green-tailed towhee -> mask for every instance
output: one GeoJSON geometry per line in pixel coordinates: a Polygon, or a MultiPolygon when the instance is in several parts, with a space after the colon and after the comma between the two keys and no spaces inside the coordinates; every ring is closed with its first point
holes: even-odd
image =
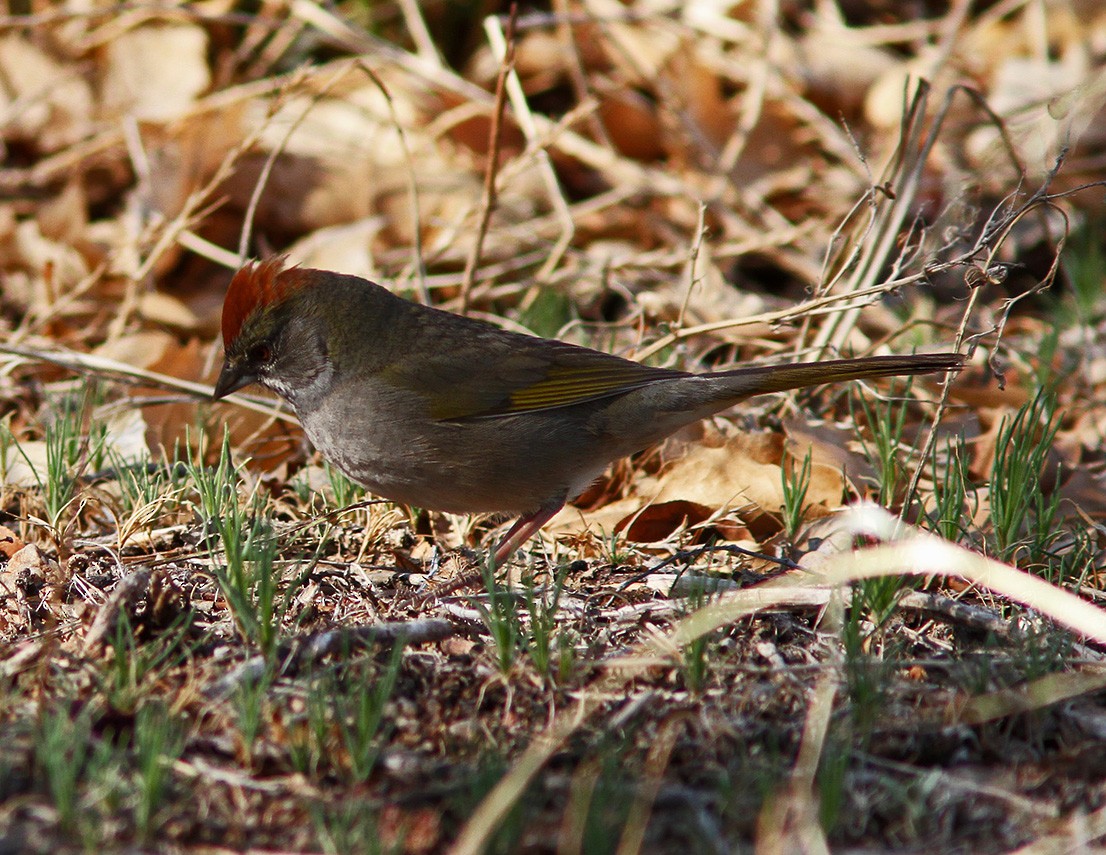
{"type": "Polygon", "coordinates": [[[755,395],[845,380],[957,370],[964,358],[956,353],[872,357],[753,367],[699,374],[649,366],[579,346],[505,331],[490,324],[410,302],[367,280],[320,270],[285,267],[283,257],[243,267],[231,280],[221,316],[225,359],[214,393],[217,399],[257,381],[290,402],[310,441],[344,474],[382,497],[425,508],[454,512],[508,512],[521,515],[495,551],[500,564],[617,458],[633,453],[685,426],[755,395]]]}

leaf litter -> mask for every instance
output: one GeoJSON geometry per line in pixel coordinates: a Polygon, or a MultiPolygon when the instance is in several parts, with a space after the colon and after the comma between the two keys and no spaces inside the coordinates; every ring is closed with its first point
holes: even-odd
{"type": "Polygon", "coordinates": [[[0,537],[3,845],[15,849],[234,847],[316,851],[699,851],[1079,849],[1106,836],[1102,580],[1102,294],[1103,12],[1093,3],[925,4],[863,12],[841,4],[785,4],[770,23],[755,4],[559,2],[520,9],[499,136],[490,135],[509,25],[506,12],[480,21],[433,6],[269,3],[249,15],[233,4],[44,6],[0,19],[0,188],[3,525],[0,537]],[[656,363],[704,371],[750,360],[963,347],[972,366],[946,388],[935,378],[756,400],[614,466],[493,585],[470,581],[499,521],[449,517],[372,501],[306,449],[293,419],[262,397],[229,407],[204,400],[219,364],[218,309],[244,231],[253,256],[284,250],[303,263],[379,279],[409,297],[656,363]],[[998,524],[1009,475],[996,464],[1022,466],[1032,488],[998,524]]]}

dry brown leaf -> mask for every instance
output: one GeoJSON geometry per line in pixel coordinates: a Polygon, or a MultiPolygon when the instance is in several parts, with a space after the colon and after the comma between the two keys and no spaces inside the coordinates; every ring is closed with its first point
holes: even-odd
{"type": "Polygon", "coordinates": [[[13,555],[24,547],[25,543],[21,540],[17,534],[7,527],[0,525],[0,552],[10,559],[13,555]]]}
{"type": "Polygon", "coordinates": [[[1078,448],[1095,451],[1106,447],[1106,413],[1098,409],[1091,409],[1076,415],[1069,429],[1065,431],[1062,437],[1058,437],[1058,444],[1066,448],[1069,454],[1076,455],[1078,448]]]}
{"type": "MultiPolygon", "coordinates": [[[[796,205],[809,192],[812,183],[811,166],[817,148],[810,144],[809,134],[785,101],[768,97],[761,110],[758,122],[749,134],[738,160],[731,174],[731,180],[740,186],[751,185],[765,181],[771,182],[759,189],[761,195],[786,192],[793,197],[779,201],[796,205]]],[[[798,208],[790,215],[794,222],[801,219],[802,208],[798,208]]],[[[804,201],[804,206],[810,207],[811,201],[804,201]]],[[[825,202],[819,201],[819,211],[825,202]]]]}
{"type": "Polygon", "coordinates": [[[29,298],[26,306],[42,316],[46,316],[59,295],[78,283],[89,274],[88,264],[81,252],[71,244],[45,237],[37,220],[29,219],[18,222],[7,240],[0,241],[0,266],[7,268],[13,267],[26,270],[31,279],[32,291],[24,296],[29,298]]]}
{"type": "Polygon", "coordinates": [[[58,586],[67,581],[58,563],[44,553],[40,547],[34,544],[27,544],[12,555],[8,562],[5,572],[14,578],[32,578],[48,585],[58,586]]]}
{"type": "Polygon", "coordinates": [[[104,343],[93,351],[95,355],[104,357],[143,369],[149,369],[160,361],[168,350],[176,344],[176,339],[167,332],[156,330],[147,330],[128,334],[104,343]]]}
{"type": "MultiPolygon", "coordinates": [[[[148,442],[149,427],[144,416],[144,409],[130,406],[122,406],[115,403],[106,406],[93,413],[93,420],[103,424],[106,432],[105,441],[113,453],[112,462],[119,461],[143,465],[151,459],[151,449],[148,442]]],[[[110,483],[104,487],[110,492],[113,485],[110,483]]]]}
{"type": "MultiPolygon", "coordinates": [[[[527,95],[531,97],[551,89],[562,82],[567,71],[566,62],[569,58],[558,34],[550,30],[532,29],[521,33],[517,36],[514,51],[514,68],[527,95]]],[[[466,69],[466,78],[479,82],[489,89],[494,89],[501,65],[488,45],[484,45],[475,52],[466,69]]]]}
{"type": "Polygon", "coordinates": [[[207,58],[208,42],[206,31],[202,27],[189,24],[156,24],[134,28],[120,34],[107,43],[103,65],[102,108],[110,115],[126,115],[139,120],[164,122],[178,118],[188,112],[199,96],[207,90],[211,81],[207,58]]]}
{"type": "MultiPolygon", "coordinates": [[[[180,212],[189,196],[206,183],[229,152],[242,142],[248,132],[244,124],[247,106],[244,102],[234,102],[228,105],[192,110],[182,119],[166,124],[145,122],[141,126],[141,136],[149,171],[149,180],[135,187],[133,193],[142,194],[140,204],[171,219],[180,212]]],[[[117,235],[110,243],[123,246],[125,241],[133,240],[133,235],[124,233],[117,235]]],[[[158,267],[159,273],[169,268],[158,267]]]]}
{"type": "Polygon", "coordinates": [[[784,421],[784,429],[787,440],[786,448],[797,472],[801,470],[801,464],[809,451],[811,458],[811,488],[808,492],[808,501],[827,511],[837,506],[846,492],[858,493],[856,483],[862,481],[875,482],[876,473],[868,457],[856,449],[857,439],[855,427],[820,421],[811,421],[800,411],[784,421]]]}
{"type": "Polygon", "coordinates": [[[651,88],[672,56],[683,47],[680,32],[658,20],[641,23],[623,23],[623,5],[617,0],[586,0],[584,5],[594,20],[609,22],[599,30],[600,36],[595,42],[604,49],[606,59],[615,70],[624,86],[651,88]]]}
{"type": "MultiPolygon", "coordinates": [[[[698,502],[712,508],[735,507],[739,509],[752,506],[767,514],[778,514],[783,504],[782,480],[783,438],[778,434],[765,432],[753,434],[739,433],[720,447],[713,448],[700,444],[692,446],[686,455],[665,472],[656,499],[662,501],[680,498],[698,502]]],[[[815,467],[807,495],[807,502],[814,508],[822,507],[824,512],[841,505],[843,482],[840,475],[827,465],[815,467]]]]}
{"type": "Polygon", "coordinates": [[[780,49],[795,48],[795,60],[806,83],[810,97],[820,105],[828,115],[854,111],[862,104],[875,82],[898,66],[900,61],[889,51],[879,46],[868,44],[853,35],[847,27],[822,27],[811,30],[794,42],[784,42],[780,49]]]}
{"type": "Polygon", "coordinates": [[[46,442],[39,440],[29,440],[10,445],[5,450],[5,457],[3,461],[3,482],[6,487],[36,488],[48,481],[47,455],[46,442]]]}
{"type": "MultiPolygon", "coordinates": [[[[109,342],[97,349],[96,353],[144,369],[158,371],[183,379],[200,380],[202,362],[197,357],[197,347],[194,341],[190,350],[191,358],[181,358],[182,347],[174,336],[162,331],[147,331],[128,335],[109,342]]],[[[144,427],[145,443],[148,451],[156,455],[164,449],[172,450],[176,441],[181,438],[186,425],[195,425],[195,404],[182,402],[141,408],[141,423],[144,427]]],[[[133,414],[119,414],[114,428],[122,436],[130,436],[134,425],[133,414]]],[[[150,397],[163,398],[166,393],[160,389],[137,387],[131,391],[136,399],[150,397]]]]}
{"type": "Polygon", "coordinates": [[[1062,501],[1061,512],[1074,507],[1078,509],[1079,514],[1072,517],[1068,525],[1077,526],[1081,525],[1081,516],[1097,520],[1106,519],[1106,472],[1100,470],[1094,471],[1084,467],[1078,467],[1073,471],[1060,488],[1059,493],[1062,501]]]}
{"type": "MultiPolygon", "coordinates": [[[[303,443],[301,431],[287,422],[256,411],[218,403],[211,403],[207,435],[210,441],[206,450],[209,456],[217,456],[224,426],[229,433],[231,445],[247,456],[254,471],[268,472],[300,453],[303,443]]],[[[143,408],[143,414],[149,426],[147,438],[152,452],[172,451],[176,442],[184,445],[186,437],[195,442],[197,432],[187,430],[196,423],[197,409],[204,404],[194,399],[143,408]]],[[[214,384],[216,366],[207,353],[209,346],[198,339],[192,339],[183,345],[176,345],[167,349],[160,360],[150,367],[152,371],[192,380],[214,384]]]]}
{"type": "MultiPolygon", "coordinates": [[[[885,145],[879,152],[880,160],[891,155],[903,115],[903,106],[915,91],[918,79],[929,79],[935,66],[939,64],[939,48],[935,46],[928,49],[923,49],[915,56],[886,68],[872,83],[864,99],[863,114],[872,127],[883,132],[880,138],[885,145]]],[[[944,81],[932,81],[939,92],[944,81]]]]}
{"type": "Polygon", "coordinates": [[[81,183],[75,179],[67,182],[60,193],[44,200],[37,208],[36,217],[42,235],[50,240],[73,245],[82,243],[88,223],[88,207],[89,201],[81,183]]]}
{"type": "Polygon", "coordinates": [[[590,532],[604,540],[615,532],[626,519],[641,510],[645,503],[639,496],[613,501],[600,507],[585,511],[571,505],[566,506],[546,525],[545,530],[551,533],[561,535],[575,535],[590,532]]]}
{"type": "Polygon", "coordinates": [[[18,138],[33,141],[35,145],[47,151],[53,151],[75,141],[90,129],[93,104],[92,88],[75,65],[58,62],[21,35],[9,35],[0,39],[0,76],[5,84],[0,88],[0,115],[4,116],[0,126],[6,139],[18,138]]]}
{"type": "MultiPolygon", "coordinates": [[[[195,431],[187,432],[197,424],[197,403],[189,399],[142,407],[142,413],[146,426],[146,443],[152,454],[170,453],[179,445],[182,449],[186,447],[185,440],[196,441],[195,431]]],[[[205,379],[205,371],[209,362],[198,339],[193,339],[183,346],[173,339],[165,342],[157,358],[148,365],[149,370],[188,380],[201,381],[205,379]]],[[[228,421],[228,425],[235,425],[243,421],[255,422],[265,418],[258,414],[236,408],[236,412],[228,421]]],[[[151,396],[161,398],[165,394],[163,390],[137,388],[134,393],[136,397],[151,396]]],[[[222,432],[215,434],[217,443],[222,432]]]]}
{"type": "Polygon", "coordinates": [[[632,89],[613,88],[600,97],[598,114],[613,144],[622,155],[645,162],[660,159],[666,151],[662,143],[663,126],[656,112],[656,105],[641,93],[632,89]]]}
{"type": "MultiPolygon", "coordinates": [[[[988,478],[996,455],[999,438],[1005,424],[1007,428],[1017,414],[1017,409],[1012,406],[995,408],[979,407],[976,412],[983,430],[969,441],[970,455],[969,469],[973,476],[984,480],[988,478]]],[[[1062,463],[1061,472],[1065,471],[1069,473],[1077,467],[1079,456],[1078,445],[1060,444],[1054,442],[1047,454],[1042,484],[1045,489],[1050,489],[1055,486],[1055,475],[1058,466],[1062,463]]]]}
{"type": "MultiPolygon", "coordinates": [[[[784,438],[779,434],[765,432],[752,434],[740,433],[712,446],[710,436],[703,442],[670,439],[662,448],[669,456],[682,449],[682,454],[656,476],[641,475],[630,483],[631,496],[584,513],[574,507],[563,511],[548,525],[552,532],[573,533],[588,530],[610,533],[631,526],[632,540],[646,542],[660,531],[670,535],[686,518],[689,526],[701,523],[720,510],[731,509],[759,536],[768,537],[778,529],[777,519],[783,505],[782,470],[784,438]],[[632,527],[637,514],[645,515],[639,530],[632,527]]],[[[812,471],[806,499],[808,519],[823,516],[841,505],[846,482],[832,455],[815,445],[812,471]]]]}
{"type": "Polygon", "coordinates": [[[665,540],[681,529],[688,529],[698,525],[708,519],[713,511],[704,505],[684,500],[669,501],[652,503],[622,519],[614,528],[614,532],[621,532],[627,541],[639,543],[653,543],[665,540]]]}
{"type": "Polygon", "coordinates": [[[177,329],[184,332],[197,332],[201,325],[200,320],[186,304],[177,298],[159,291],[147,291],[140,296],[138,302],[138,312],[145,320],[160,325],[177,329]]]}
{"type": "Polygon", "coordinates": [[[1006,408],[1018,409],[1029,401],[1030,395],[1025,386],[1015,377],[1007,376],[1008,381],[1005,389],[1001,389],[991,376],[980,372],[966,371],[959,376],[950,391],[950,398],[973,409],[984,411],[1006,408]]]}
{"type": "MultiPolygon", "coordinates": [[[[474,170],[471,157],[445,140],[426,136],[421,108],[404,96],[402,87],[389,88],[392,108],[375,85],[352,87],[339,96],[314,99],[306,96],[288,97],[275,117],[269,117],[261,101],[250,106],[250,122],[263,128],[263,148],[281,147],[281,156],[275,161],[257,212],[257,228],[301,235],[326,227],[355,222],[373,222],[373,217],[383,213],[389,244],[410,245],[415,242],[409,185],[412,174],[407,152],[419,163],[413,177],[418,187],[420,223],[424,227],[455,223],[471,212],[480,196],[482,179],[474,170]],[[403,140],[396,130],[392,110],[406,131],[403,140]]],[[[267,155],[244,157],[226,188],[235,207],[245,208],[256,185],[267,155]]],[[[518,217],[511,200],[518,186],[513,182],[499,200],[507,218],[518,217]]]]}
{"type": "MultiPolygon", "coordinates": [[[[722,82],[717,73],[705,65],[696,54],[696,47],[694,42],[684,44],[682,49],[672,54],[665,68],[664,78],[671,90],[671,98],[686,111],[686,119],[693,127],[695,133],[702,134],[707,145],[719,153],[734,131],[737,117],[732,102],[723,95],[722,82]]],[[[678,129],[673,135],[673,146],[670,155],[682,159],[690,147],[684,140],[686,130],[678,129]]],[[[692,139],[690,150],[701,149],[700,140],[692,139]]]]}
{"type": "Polygon", "coordinates": [[[372,248],[373,242],[386,223],[385,218],[377,216],[354,221],[347,224],[317,229],[288,248],[287,253],[293,261],[306,267],[314,267],[346,274],[355,275],[375,281],[379,279],[379,272],[372,248]]]}

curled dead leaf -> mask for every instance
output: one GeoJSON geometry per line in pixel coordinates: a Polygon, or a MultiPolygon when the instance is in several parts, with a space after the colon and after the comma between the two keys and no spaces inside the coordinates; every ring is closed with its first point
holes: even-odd
{"type": "Polygon", "coordinates": [[[654,503],[623,518],[615,527],[615,531],[623,533],[626,539],[632,542],[649,543],[663,541],[682,528],[690,528],[708,519],[711,514],[711,509],[701,504],[684,500],[675,500],[666,502],[654,503]]]}
{"type": "Polygon", "coordinates": [[[0,525],[0,552],[10,559],[15,554],[23,548],[25,544],[12,530],[5,526],[0,525]]]}

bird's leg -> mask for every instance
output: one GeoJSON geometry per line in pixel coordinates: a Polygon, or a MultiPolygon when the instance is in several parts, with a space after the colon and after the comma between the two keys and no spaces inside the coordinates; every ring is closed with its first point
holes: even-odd
{"type": "MultiPolygon", "coordinates": [[[[502,566],[520,546],[528,540],[563,507],[565,499],[561,499],[533,513],[520,517],[512,526],[496,548],[494,554],[494,569],[502,566]]],[[[420,607],[426,603],[430,597],[442,597],[454,591],[480,581],[483,576],[482,571],[470,571],[446,584],[435,588],[424,598],[419,601],[420,607]]]]}
{"type": "Polygon", "coordinates": [[[518,548],[538,532],[550,519],[557,514],[564,505],[564,499],[544,507],[533,513],[520,517],[512,526],[496,548],[494,554],[495,567],[502,566],[518,548]]]}

